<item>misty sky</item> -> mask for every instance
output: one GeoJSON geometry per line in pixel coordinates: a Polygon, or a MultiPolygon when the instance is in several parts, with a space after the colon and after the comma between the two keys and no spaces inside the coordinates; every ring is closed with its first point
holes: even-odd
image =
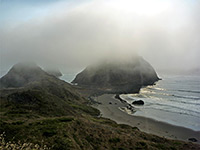
{"type": "Polygon", "coordinates": [[[34,61],[43,66],[48,65],[58,67],[62,69],[69,70],[74,68],[77,70],[82,69],[87,65],[103,58],[121,58],[125,59],[131,57],[136,54],[143,56],[149,62],[153,65],[156,70],[183,70],[199,68],[200,60],[200,0],[64,0],[0,0],[0,66],[1,70],[6,70],[17,62],[25,60],[34,61]]]}

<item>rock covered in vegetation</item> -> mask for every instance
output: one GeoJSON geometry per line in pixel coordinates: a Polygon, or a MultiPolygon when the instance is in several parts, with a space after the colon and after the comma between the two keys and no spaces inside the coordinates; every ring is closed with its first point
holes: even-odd
{"type": "Polygon", "coordinates": [[[88,101],[80,95],[72,85],[53,76],[48,74],[35,64],[31,63],[31,64],[20,63],[13,66],[7,74],[0,79],[1,88],[0,89],[1,94],[0,101],[2,107],[6,106],[8,109],[8,113],[14,113],[19,111],[25,114],[30,111],[35,114],[44,116],[49,115],[55,116],[60,115],[65,115],[74,114],[77,112],[82,113],[86,112],[91,114],[92,113],[98,115],[99,111],[93,108],[82,104],[88,101]]]}
{"type": "Polygon", "coordinates": [[[143,86],[149,85],[153,85],[155,82],[159,80],[159,79],[153,67],[146,61],[141,57],[138,56],[131,60],[121,61],[105,61],[102,63],[97,64],[89,66],[84,70],[76,76],[72,83],[77,84],[82,87],[95,89],[98,90],[102,91],[105,93],[128,93],[139,92],[140,88],[143,86]]]}
{"type": "Polygon", "coordinates": [[[0,88],[11,88],[22,87],[30,83],[35,81],[39,81],[43,79],[48,76],[46,72],[45,72],[38,66],[34,63],[24,62],[23,63],[19,63],[15,65],[11,68],[7,74],[0,79],[0,88]]]}

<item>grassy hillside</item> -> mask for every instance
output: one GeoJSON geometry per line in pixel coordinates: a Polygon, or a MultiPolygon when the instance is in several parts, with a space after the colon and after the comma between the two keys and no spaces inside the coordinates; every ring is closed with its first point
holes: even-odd
{"type": "Polygon", "coordinates": [[[23,120],[13,121],[9,120],[0,122],[1,126],[1,132],[5,131],[6,136],[5,138],[7,142],[12,140],[26,142],[36,143],[40,145],[47,145],[48,148],[60,150],[61,149],[88,150],[96,149],[127,150],[150,149],[154,150],[158,149],[167,150],[185,149],[186,150],[195,149],[199,149],[200,147],[191,143],[186,143],[178,141],[169,140],[159,137],[141,132],[136,128],[131,127],[126,125],[119,125],[112,121],[107,119],[94,117],[89,115],[84,115],[80,116],[73,116],[51,117],[42,118],[23,120]]]}
{"type": "MultiPolygon", "coordinates": [[[[88,105],[88,100],[79,95],[73,87],[67,83],[43,72],[39,72],[42,74],[42,78],[35,78],[33,75],[34,80],[28,80],[28,82],[23,82],[23,86],[15,87],[0,88],[0,101],[1,105],[0,114],[0,133],[5,132],[5,137],[0,139],[0,150],[4,142],[5,143],[12,142],[10,143],[17,142],[38,144],[44,148],[44,144],[49,148],[59,150],[71,149],[74,150],[89,150],[96,149],[125,150],[130,149],[134,150],[141,149],[150,149],[154,150],[159,149],[173,150],[180,149],[184,149],[188,150],[193,149],[200,149],[199,145],[177,141],[169,140],[144,133],[135,128],[125,125],[119,125],[112,121],[104,118],[100,118],[98,110],[88,105]]],[[[4,80],[11,83],[13,79],[4,76],[4,80]]],[[[13,72],[10,73],[14,75],[13,72]]]]}

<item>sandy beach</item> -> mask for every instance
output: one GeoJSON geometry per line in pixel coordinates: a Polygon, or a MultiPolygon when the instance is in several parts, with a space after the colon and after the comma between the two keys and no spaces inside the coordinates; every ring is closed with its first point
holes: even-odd
{"type": "Polygon", "coordinates": [[[164,122],[160,122],[152,119],[138,116],[131,115],[119,109],[122,107],[126,107],[127,105],[126,103],[122,103],[120,100],[113,98],[116,96],[112,94],[106,94],[101,96],[93,98],[98,102],[102,104],[95,104],[94,107],[100,110],[102,115],[102,117],[108,118],[113,120],[120,124],[127,124],[134,127],[138,127],[141,131],[152,134],[162,137],[179,140],[188,141],[189,138],[194,138],[198,140],[199,141],[195,142],[200,144],[200,131],[194,131],[190,129],[182,127],[169,124],[164,122]]]}

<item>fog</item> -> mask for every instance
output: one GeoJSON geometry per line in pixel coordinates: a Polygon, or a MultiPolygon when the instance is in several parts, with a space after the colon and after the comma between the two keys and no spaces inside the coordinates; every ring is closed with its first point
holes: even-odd
{"type": "MultiPolygon", "coordinates": [[[[54,66],[64,71],[69,70],[79,71],[88,65],[102,59],[127,59],[139,54],[150,63],[156,70],[165,71],[191,70],[199,67],[200,62],[199,58],[200,54],[200,1],[174,0],[168,0],[164,1],[158,0],[153,0],[149,1],[145,0],[140,1],[120,0],[116,1],[112,0],[97,0],[95,1],[85,1],[79,2],[59,1],[46,5],[42,5],[40,9],[49,8],[43,13],[37,13],[28,18],[23,20],[22,18],[30,13],[27,8],[31,7],[31,11],[38,11],[37,7],[26,5],[19,6],[18,9],[26,8],[23,15],[18,18],[7,20],[5,18],[0,26],[0,53],[1,57],[0,64],[1,70],[6,70],[14,64],[20,61],[25,61],[29,60],[34,61],[43,66],[54,66]]],[[[2,6],[7,2],[0,3],[2,6]]]]}

